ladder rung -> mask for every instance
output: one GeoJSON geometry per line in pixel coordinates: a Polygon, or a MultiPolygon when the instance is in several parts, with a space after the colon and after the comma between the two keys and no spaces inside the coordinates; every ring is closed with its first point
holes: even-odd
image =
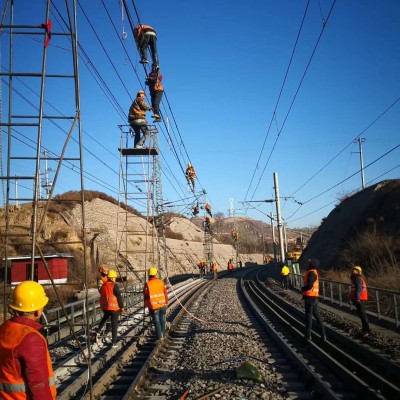
{"type": "MultiPolygon", "coordinates": [[[[65,119],[72,120],[76,118],[73,116],[48,116],[46,115],[41,117],[44,119],[65,119]]],[[[39,116],[13,115],[12,118],[31,119],[35,119],[39,118],[39,116]]]]}
{"type": "MultiPolygon", "coordinates": [[[[9,158],[15,160],[35,160],[38,158],[36,157],[15,157],[13,156],[9,158]]],[[[58,161],[62,158],[50,157],[52,158],[46,157],[42,157],[41,160],[49,160],[54,161],[58,161]]],[[[81,159],[79,158],[63,158],[63,161],[78,161],[81,159]]]]}

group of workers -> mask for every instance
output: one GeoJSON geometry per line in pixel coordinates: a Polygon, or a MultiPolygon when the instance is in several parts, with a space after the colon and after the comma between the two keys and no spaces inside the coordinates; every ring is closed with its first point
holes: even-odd
{"type": "MultiPolygon", "coordinates": [[[[320,328],[322,340],[326,340],[326,332],[324,326],[323,321],[319,312],[318,304],[319,290],[319,280],[318,269],[321,262],[316,258],[309,260],[306,272],[303,278],[303,285],[301,289],[304,302],[306,324],[304,340],[307,342],[311,340],[312,323],[313,315],[316,320],[320,328]]],[[[366,279],[362,274],[362,268],[359,266],[351,266],[351,272],[350,279],[351,283],[350,290],[350,300],[356,308],[357,313],[360,317],[362,326],[361,335],[365,337],[370,334],[370,330],[368,318],[366,313],[365,304],[368,299],[368,295],[366,279]]],[[[289,283],[289,278],[290,270],[285,264],[281,269],[282,285],[284,289],[288,289],[289,283]]]]}
{"type": "Polygon", "coordinates": [[[148,64],[147,52],[149,47],[152,58],[152,64],[151,71],[144,82],[149,88],[151,103],[151,107],[146,104],[145,98],[146,96],[143,90],[138,91],[135,99],[130,107],[128,115],[128,121],[134,133],[134,148],[139,149],[143,148],[146,141],[149,137],[149,130],[146,118],[146,111],[153,111],[153,123],[157,123],[162,121],[159,107],[164,90],[162,83],[162,74],[160,73],[156,43],[157,39],[156,31],[151,26],[140,24],[134,29],[134,36],[141,58],[140,63],[144,64],[148,64]]]}
{"type": "MultiPolygon", "coordinates": [[[[206,275],[207,271],[206,272],[207,266],[206,260],[202,259],[201,259],[197,265],[199,270],[199,275],[200,277],[204,277],[206,275]]],[[[216,261],[212,261],[209,265],[209,274],[214,275],[215,275],[218,269],[218,265],[216,261]]]]}

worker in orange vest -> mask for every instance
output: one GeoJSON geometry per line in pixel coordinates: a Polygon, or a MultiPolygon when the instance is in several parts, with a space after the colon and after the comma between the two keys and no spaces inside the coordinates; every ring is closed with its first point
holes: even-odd
{"type": "Polygon", "coordinates": [[[157,48],[156,44],[157,40],[156,31],[151,26],[139,24],[138,26],[134,28],[134,32],[133,32],[136,43],[140,53],[141,57],[140,63],[144,64],[148,64],[147,53],[147,48],[150,48],[153,64],[159,65],[158,59],[157,48]]]}
{"type": "Polygon", "coordinates": [[[362,268],[359,266],[353,266],[351,274],[351,284],[350,299],[356,307],[357,312],[360,317],[362,325],[362,330],[361,334],[364,336],[368,336],[370,333],[370,329],[368,320],[365,308],[365,303],[368,299],[367,285],[364,277],[362,274],[362,268]]]}
{"type": "Polygon", "coordinates": [[[146,111],[149,111],[153,109],[147,105],[145,101],[145,93],[143,90],[139,90],[135,99],[131,105],[128,114],[128,121],[131,127],[134,132],[134,148],[138,149],[142,149],[145,142],[148,138],[150,133],[148,127],[146,117],[146,111]],[[139,136],[142,131],[142,137],[139,136]]]}
{"type": "Polygon", "coordinates": [[[212,218],[211,206],[210,203],[206,202],[205,207],[205,209],[207,213],[212,218]]]}
{"type": "Polygon", "coordinates": [[[232,260],[233,259],[229,259],[228,264],[228,269],[230,276],[233,273],[234,267],[232,260]]]}
{"type": "Polygon", "coordinates": [[[195,185],[196,173],[194,168],[192,164],[189,162],[186,169],[185,174],[189,188],[194,192],[195,190],[195,185]]]}
{"type": "Polygon", "coordinates": [[[214,276],[214,278],[217,278],[217,275],[218,265],[216,261],[213,261],[212,264],[211,269],[212,273],[214,276]]]}
{"type": "Polygon", "coordinates": [[[103,316],[100,322],[96,331],[95,330],[96,337],[105,325],[108,318],[111,318],[112,338],[112,347],[115,348],[117,347],[117,340],[118,322],[120,314],[124,311],[124,304],[119,287],[116,283],[117,273],[115,270],[109,269],[107,276],[107,282],[103,284],[100,290],[100,306],[103,312],[103,316]]]}
{"type": "Polygon", "coordinates": [[[164,338],[165,334],[166,322],[166,314],[168,302],[168,293],[166,289],[165,285],[163,281],[157,278],[158,271],[155,267],[151,267],[148,271],[149,279],[145,284],[143,292],[144,292],[144,302],[145,306],[149,308],[149,311],[154,323],[156,332],[157,338],[160,339],[164,338]]]}
{"type": "Polygon", "coordinates": [[[107,282],[108,266],[107,268],[106,264],[100,264],[98,271],[99,271],[99,277],[97,281],[97,284],[99,291],[103,284],[107,282]]]}
{"type": "Polygon", "coordinates": [[[306,330],[304,340],[309,341],[311,340],[312,320],[313,314],[320,327],[321,331],[321,336],[322,340],[326,340],[326,335],[325,330],[322,319],[320,315],[318,306],[319,286],[319,280],[317,268],[319,267],[320,263],[318,259],[314,258],[308,261],[309,263],[306,272],[304,276],[304,285],[301,289],[303,295],[303,299],[305,304],[306,330]]]}
{"type": "Polygon", "coordinates": [[[44,308],[49,300],[43,288],[39,283],[31,281],[25,281],[16,286],[13,293],[13,301],[9,306],[16,314],[0,326],[0,399],[11,400],[22,400],[26,399],[39,400],[51,400],[56,398],[56,389],[52,366],[46,340],[38,331],[43,328],[39,322],[44,308]]]}
{"type": "Polygon", "coordinates": [[[164,90],[162,83],[161,84],[162,79],[162,75],[159,70],[159,66],[156,64],[152,64],[152,70],[149,75],[145,82],[147,86],[148,85],[150,93],[151,101],[153,112],[153,117],[155,118],[153,122],[156,123],[161,122],[160,110],[159,107],[162,97],[164,90]]]}

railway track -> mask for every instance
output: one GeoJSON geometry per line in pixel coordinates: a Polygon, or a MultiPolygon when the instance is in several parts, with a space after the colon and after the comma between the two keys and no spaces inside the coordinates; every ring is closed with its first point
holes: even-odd
{"type": "MultiPolygon", "coordinates": [[[[89,385],[92,385],[92,392],[99,398],[120,399],[121,386],[128,387],[155,346],[155,339],[152,333],[152,325],[148,317],[143,320],[143,308],[137,308],[124,315],[120,322],[118,330],[119,339],[117,348],[111,348],[109,337],[102,337],[100,341],[91,345],[91,363],[92,382],[89,381],[87,364],[71,337],[70,351],[56,359],[54,363],[54,374],[56,379],[58,392],[57,399],[71,399],[88,397],[89,385]],[[129,364],[129,368],[122,368],[129,364]],[[115,391],[118,395],[114,396],[115,391]]],[[[168,320],[173,320],[180,308],[180,303],[184,303],[208,281],[198,279],[179,284],[170,295],[170,303],[168,313],[168,320]]],[[[85,334],[78,336],[84,349],[87,356],[88,350],[85,341],[85,334]]],[[[60,342],[65,347],[65,339],[60,342]]],[[[53,353],[57,346],[53,346],[53,353]]]]}
{"type": "Polygon", "coordinates": [[[328,341],[323,341],[320,336],[313,332],[311,342],[305,344],[303,338],[305,329],[303,312],[285,301],[267,288],[260,277],[263,271],[261,269],[257,274],[254,272],[243,278],[241,282],[241,287],[249,303],[256,312],[260,321],[274,338],[282,349],[307,379],[310,389],[322,398],[331,398],[350,399],[357,398],[380,399],[400,399],[400,388],[398,380],[400,373],[400,366],[384,358],[362,345],[341,334],[334,329],[326,326],[328,341]]]}

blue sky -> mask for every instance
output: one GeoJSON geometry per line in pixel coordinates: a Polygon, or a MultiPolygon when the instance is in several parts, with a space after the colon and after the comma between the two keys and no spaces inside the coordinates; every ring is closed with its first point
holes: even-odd
{"type": "MultiPolygon", "coordinates": [[[[200,2],[191,0],[148,1],[135,0],[141,23],[152,25],[157,31],[160,65],[168,98],[186,149],[215,211],[228,212],[230,197],[234,198],[236,207],[242,209],[241,201],[269,199],[273,196],[273,172],[278,172],[281,197],[294,197],[282,201],[283,217],[291,227],[318,225],[342,195],[361,188],[361,180],[358,174],[319,197],[325,191],[359,170],[358,145],[350,142],[361,134],[366,140],[363,146],[365,166],[400,143],[400,101],[363,133],[365,129],[400,96],[400,1],[353,1],[311,0],[280,101],[257,170],[256,164],[270,124],[307,2],[298,0],[248,0],[205,0],[200,2]],[[288,111],[322,28],[333,4],[332,11],[289,115],[288,111]],[[310,181],[305,183],[339,153],[336,158],[310,181]],[[279,128],[281,134],[272,152],[279,128]]],[[[119,152],[119,125],[126,122],[108,100],[81,59],[80,64],[81,101],[85,171],[107,184],[85,180],[86,189],[105,191],[114,196],[118,186],[119,152]]],[[[101,1],[87,0],[80,2],[108,54],[103,51],[80,7],[78,11],[79,42],[126,113],[140,85],[101,1]],[[126,89],[114,72],[114,66],[120,75],[126,89]]],[[[164,168],[163,190],[166,200],[173,201],[189,196],[183,174],[164,137],[165,127],[161,125],[160,145],[169,168],[164,168]]],[[[29,37],[15,37],[15,71],[40,71],[42,44],[29,37]]],[[[56,114],[49,104],[69,115],[74,115],[71,86],[64,79],[46,83],[46,114],[56,114]]],[[[364,171],[367,184],[399,176],[399,147],[364,171]]],[[[53,36],[48,53],[48,71],[68,73],[71,55],[65,38],[53,36]]],[[[17,1],[15,16],[17,23],[38,24],[44,21],[44,2],[37,2],[28,9],[17,1]]],[[[43,146],[59,154],[65,134],[46,122],[43,134],[43,146]]],[[[124,28],[128,35],[123,42],[143,85],[144,75],[126,17],[124,28]]],[[[78,175],[67,169],[60,176],[56,192],[79,188],[78,175]]],[[[18,81],[13,84],[25,98],[37,103],[38,81],[24,80],[29,89],[18,81]]],[[[118,31],[122,30],[120,1],[103,0],[118,31]]],[[[13,108],[18,113],[33,113],[27,101],[14,93],[13,108]]],[[[171,134],[182,164],[188,163],[175,127],[171,134]]],[[[2,68],[8,68],[8,38],[2,33],[2,68]]],[[[3,84],[2,96],[3,120],[7,114],[8,88],[3,84]]],[[[27,145],[19,141],[12,146],[20,154],[30,154],[27,145]]],[[[21,174],[29,174],[33,166],[21,162],[16,169],[21,174]]],[[[257,219],[265,219],[262,213],[249,209],[247,215],[257,219]]],[[[263,213],[272,211],[271,204],[257,205],[263,213]]],[[[57,19],[52,17],[55,32],[61,31],[57,19]]],[[[35,137],[34,129],[25,129],[25,135],[35,137]]],[[[131,15],[137,23],[132,3],[128,0],[131,15]]],[[[72,157],[76,149],[72,142],[68,151],[72,157]]],[[[172,117],[168,108],[162,108],[164,116],[172,117]]],[[[3,133],[3,169],[6,142],[3,133]]],[[[61,10],[63,2],[55,2],[61,10]]],[[[69,124],[60,122],[65,130],[69,124]]]]}

